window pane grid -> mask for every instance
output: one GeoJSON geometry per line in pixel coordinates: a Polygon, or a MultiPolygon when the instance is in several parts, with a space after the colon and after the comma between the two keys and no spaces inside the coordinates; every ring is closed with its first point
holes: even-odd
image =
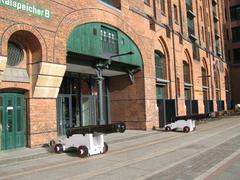
{"type": "Polygon", "coordinates": [[[156,78],[165,79],[165,58],[157,53],[155,53],[155,62],[156,74],[156,78]]]}
{"type": "Polygon", "coordinates": [[[186,63],[185,62],[183,66],[184,70],[184,81],[185,83],[189,83],[190,84],[191,83],[190,78],[190,74],[189,65],[186,63]]]}
{"type": "Polygon", "coordinates": [[[101,30],[100,35],[101,33],[102,46],[104,54],[105,53],[117,54],[118,52],[118,43],[117,32],[113,30],[109,29],[105,27],[102,27],[101,30]]]}

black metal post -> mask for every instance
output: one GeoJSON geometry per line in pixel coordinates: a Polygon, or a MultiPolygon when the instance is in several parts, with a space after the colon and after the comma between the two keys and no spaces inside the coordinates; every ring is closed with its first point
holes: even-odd
{"type": "Polygon", "coordinates": [[[97,75],[98,89],[98,114],[99,116],[98,125],[106,124],[105,123],[103,116],[103,81],[104,79],[102,74],[103,70],[102,68],[97,68],[96,71],[97,71],[97,75]]]}

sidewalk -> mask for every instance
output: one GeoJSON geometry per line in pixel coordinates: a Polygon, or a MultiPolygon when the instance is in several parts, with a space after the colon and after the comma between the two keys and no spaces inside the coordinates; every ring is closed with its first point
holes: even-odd
{"type": "MultiPolygon", "coordinates": [[[[15,162],[20,162],[25,160],[34,159],[48,155],[55,154],[52,149],[51,147],[37,147],[33,148],[22,148],[4,151],[0,151],[0,165],[7,164],[15,162]]],[[[159,133],[159,131],[151,131],[131,130],[127,130],[123,133],[118,133],[108,134],[104,135],[105,142],[107,142],[109,144],[114,144],[114,143],[127,141],[133,139],[138,139],[155,133],[159,133]]]]}
{"type": "MultiPolygon", "coordinates": [[[[47,147],[24,148],[14,149],[15,150],[0,151],[0,165],[13,163],[16,162],[20,162],[26,160],[35,159],[47,156],[50,156],[55,154],[52,149],[53,148],[45,146],[47,147]]],[[[133,140],[138,140],[142,138],[156,134],[163,133],[163,136],[169,136],[169,134],[164,133],[160,130],[150,130],[146,131],[142,130],[127,130],[123,133],[116,133],[108,134],[104,135],[104,139],[109,145],[114,144],[121,142],[125,142],[133,140]]],[[[203,125],[206,124],[210,123],[211,124],[215,124],[214,121],[221,121],[221,119],[225,119],[232,118],[231,116],[229,117],[215,118],[210,120],[206,120],[200,121],[197,123],[198,125],[197,129],[203,125]]]]}

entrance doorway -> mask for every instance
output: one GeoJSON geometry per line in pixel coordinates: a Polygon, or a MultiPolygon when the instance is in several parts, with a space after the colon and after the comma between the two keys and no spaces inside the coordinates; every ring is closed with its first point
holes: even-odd
{"type": "Polygon", "coordinates": [[[24,95],[20,94],[12,93],[4,93],[0,94],[0,148],[1,150],[5,150],[17,148],[22,147],[25,145],[24,129],[24,95]]]}
{"type": "Polygon", "coordinates": [[[80,96],[68,94],[59,94],[58,98],[57,99],[57,112],[58,120],[57,125],[58,135],[65,135],[68,128],[92,125],[96,125],[97,123],[96,116],[97,118],[97,97],[92,95],[84,95],[80,97],[80,96]]]}
{"type": "MultiPolygon", "coordinates": [[[[67,72],[64,77],[61,85],[59,94],[57,100],[57,131],[59,136],[65,135],[68,128],[85,126],[92,125],[96,125],[100,124],[98,112],[98,100],[97,83],[95,79],[90,75],[70,72],[67,72]]],[[[107,92],[108,85],[105,84],[107,80],[105,78],[103,88],[103,108],[104,124],[107,124],[109,121],[108,110],[109,112],[108,103],[109,99],[109,95],[107,92]]]]}

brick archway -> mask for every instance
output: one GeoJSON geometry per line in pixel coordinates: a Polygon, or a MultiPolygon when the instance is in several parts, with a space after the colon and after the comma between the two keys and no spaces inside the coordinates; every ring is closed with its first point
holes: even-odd
{"type": "MultiPolygon", "coordinates": [[[[152,53],[146,50],[142,41],[138,35],[135,32],[133,27],[125,22],[118,14],[112,13],[102,9],[94,8],[89,9],[82,9],[69,14],[63,19],[58,28],[55,37],[54,44],[53,63],[61,64],[66,65],[66,56],[67,42],[70,34],[77,26],[89,23],[103,23],[113,27],[117,29],[125,34],[135,43],[139,50],[143,60],[143,70],[137,73],[135,77],[136,81],[131,85],[118,91],[119,95],[111,102],[112,106],[121,108],[119,102],[120,101],[126,105],[123,107],[129,107],[124,109],[123,109],[122,113],[126,119],[127,125],[130,129],[131,128],[145,129],[152,126],[153,119],[152,114],[148,115],[147,113],[151,107],[145,105],[149,103],[146,97],[147,92],[143,89],[147,89],[147,82],[143,77],[148,71],[144,68],[149,65],[147,65],[147,60],[150,60],[150,57],[152,57],[152,53]],[[121,98],[123,94],[129,94],[129,92],[134,92],[133,89],[138,89],[139,93],[135,93],[131,96],[132,100],[131,103],[121,98]],[[138,108],[132,109],[132,113],[128,111],[131,107],[135,107],[138,106],[138,108]],[[137,87],[143,87],[141,90],[137,87]],[[140,111],[145,113],[139,113],[140,111]],[[133,114],[131,116],[128,114],[133,114]],[[120,99],[117,98],[120,97],[120,99]]],[[[112,122],[116,121],[119,117],[118,112],[114,112],[114,108],[113,107],[111,112],[112,116],[112,122]]],[[[126,82],[127,78],[120,78],[119,76],[119,80],[126,82]]],[[[153,108],[155,103],[152,103],[153,108]]]]}
{"type": "Polygon", "coordinates": [[[42,61],[47,61],[47,47],[45,42],[42,36],[39,31],[38,31],[32,26],[25,24],[16,24],[18,25],[13,25],[8,28],[3,34],[1,40],[2,38],[2,43],[1,41],[2,46],[0,50],[2,55],[7,56],[8,46],[8,42],[10,38],[15,32],[20,31],[25,31],[30,33],[34,35],[39,42],[41,46],[42,50],[42,61]]]}

